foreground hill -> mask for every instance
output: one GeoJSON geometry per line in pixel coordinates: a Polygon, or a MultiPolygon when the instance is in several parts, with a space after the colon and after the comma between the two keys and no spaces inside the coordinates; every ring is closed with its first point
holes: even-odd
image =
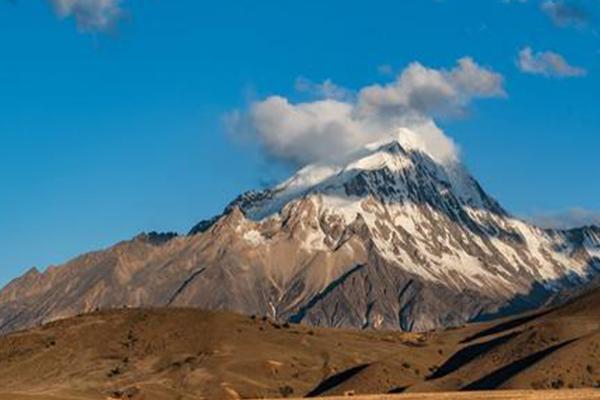
{"type": "Polygon", "coordinates": [[[542,230],[512,217],[456,162],[435,160],[410,142],[411,132],[402,132],[397,141],[370,145],[338,163],[309,165],[279,186],[260,192],[249,192],[232,202],[222,215],[196,225],[188,236],[146,234],[108,249],[84,255],[60,267],[52,267],[42,273],[32,270],[0,291],[0,332],[7,332],[101,308],[134,307],[194,307],[268,316],[273,319],[330,327],[396,329],[413,332],[458,325],[491,315],[513,313],[544,305],[565,290],[574,291],[596,277],[600,268],[600,228],[586,228],[570,231],[542,230]]]}
{"type": "Polygon", "coordinates": [[[411,333],[314,328],[221,312],[210,312],[188,309],[160,309],[103,311],[51,323],[37,328],[0,337],[0,398],[14,394],[65,398],[200,399],[221,399],[399,393],[472,390],[593,388],[600,385],[600,291],[595,291],[557,308],[493,322],[471,325],[456,329],[423,333],[411,333]]]}

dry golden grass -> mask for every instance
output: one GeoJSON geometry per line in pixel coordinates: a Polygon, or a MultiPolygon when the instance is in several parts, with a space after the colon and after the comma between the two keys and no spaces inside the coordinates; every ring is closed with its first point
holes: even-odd
{"type": "MultiPolygon", "coordinates": [[[[322,400],[391,400],[589,400],[600,399],[600,391],[588,389],[581,390],[524,391],[494,391],[472,392],[421,393],[416,394],[382,395],[350,396],[319,398],[315,399],[322,400]]],[[[4,394],[0,393],[0,400],[87,400],[93,398],[85,397],[72,397],[56,396],[40,394],[36,395],[14,394],[4,394]]]]}
{"type": "Polygon", "coordinates": [[[444,393],[429,393],[398,395],[375,395],[344,397],[327,397],[326,400],[431,400],[589,400],[600,399],[600,391],[594,390],[555,390],[551,391],[494,391],[472,392],[462,392],[458,393],[454,392],[444,393]]]}
{"type": "Polygon", "coordinates": [[[494,399],[570,400],[600,398],[600,392],[567,390],[600,386],[600,292],[560,308],[511,319],[422,334],[324,329],[277,323],[269,320],[219,312],[207,312],[189,309],[122,310],[106,311],[55,322],[35,329],[0,337],[0,393],[0,400],[103,400],[110,398],[125,400],[219,400],[315,396],[336,396],[353,393],[355,399],[375,400],[494,399]],[[495,389],[541,389],[535,392],[457,392],[465,388],[482,390],[495,389]],[[360,396],[388,392],[403,392],[398,395],[360,396]]]}

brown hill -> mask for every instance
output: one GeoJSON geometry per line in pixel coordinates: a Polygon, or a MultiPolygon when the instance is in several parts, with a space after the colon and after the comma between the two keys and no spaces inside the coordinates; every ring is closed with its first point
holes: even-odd
{"type": "Polygon", "coordinates": [[[381,331],[358,331],[315,328],[226,313],[181,309],[113,310],[78,316],[0,338],[0,391],[6,396],[18,394],[24,398],[68,398],[223,399],[409,392],[509,389],[542,389],[590,388],[600,385],[600,290],[581,297],[561,307],[499,321],[419,334],[381,331]]]}
{"type": "Polygon", "coordinates": [[[442,361],[435,348],[426,346],[427,336],[385,332],[365,332],[311,328],[297,325],[278,324],[268,320],[256,319],[221,312],[217,313],[185,309],[157,309],[153,310],[123,310],[100,312],[56,322],[37,328],[0,338],[0,388],[7,392],[86,396],[90,398],[103,398],[109,395],[125,397],[140,391],[148,398],[178,398],[200,399],[274,397],[306,394],[330,376],[351,367],[389,359],[392,366],[399,368],[404,361],[422,359],[397,374],[401,384],[412,384],[421,379],[414,369],[426,370],[429,363],[442,361]]]}

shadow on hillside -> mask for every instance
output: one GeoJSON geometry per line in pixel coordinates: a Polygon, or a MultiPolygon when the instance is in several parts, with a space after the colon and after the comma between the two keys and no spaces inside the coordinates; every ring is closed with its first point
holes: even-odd
{"type": "Polygon", "coordinates": [[[465,344],[484,337],[500,333],[509,330],[516,328],[527,323],[545,315],[553,310],[550,309],[540,312],[518,318],[512,319],[508,321],[495,325],[490,328],[486,329],[464,339],[459,343],[465,344]]]}
{"type": "Polygon", "coordinates": [[[502,344],[507,342],[513,338],[520,334],[520,332],[512,332],[512,333],[496,338],[486,342],[472,345],[464,348],[460,350],[453,355],[439,368],[431,375],[426,380],[431,380],[441,378],[455,371],[480,356],[487,353],[502,344]]]}
{"type": "Polygon", "coordinates": [[[316,397],[321,395],[351,378],[369,366],[369,364],[362,364],[343,371],[328,378],[321,382],[318,386],[308,393],[305,397],[316,397]]]}
{"type": "Polygon", "coordinates": [[[511,378],[526,369],[558,350],[576,341],[578,339],[573,339],[550,347],[546,349],[533,354],[512,363],[495,371],[472,383],[462,388],[461,391],[468,391],[491,390],[496,389],[511,378]]]}
{"type": "Polygon", "coordinates": [[[399,387],[389,390],[387,394],[399,394],[403,393],[407,390],[409,386],[405,386],[403,387],[399,387]]]}
{"type": "Polygon", "coordinates": [[[330,283],[327,287],[312,298],[308,303],[301,307],[299,311],[290,317],[289,317],[288,321],[291,323],[301,323],[306,315],[307,311],[314,307],[317,303],[323,299],[335,289],[335,288],[344,283],[347,278],[356,272],[364,268],[364,265],[357,265],[330,283]]]}

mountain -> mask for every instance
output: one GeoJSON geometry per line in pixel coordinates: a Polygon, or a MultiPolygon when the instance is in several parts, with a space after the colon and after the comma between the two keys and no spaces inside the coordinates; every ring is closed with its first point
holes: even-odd
{"type": "Polygon", "coordinates": [[[600,269],[600,228],[591,227],[568,231],[540,229],[509,215],[457,161],[437,161],[414,145],[406,131],[397,140],[369,145],[341,161],[309,165],[281,184],[263,191],[246,193],[232,202],[221,215],[196,225],[187,236],[148,233],[101,251],[90,253],[43,272],[32,270],[9,284],[0,293],[0,332],[7,332],[98,309],[153,306],[194,307],[268,316],[276,320],[331,327],[382,328],[421,331],[517,312],[546,304],[595,280],[600,269]]]}
{"type": "MultiPolygon", "coordinates": [[[[600,291],[596,290],[557,308],[546,309],[498,321],[474,324],[457,329],[417,333],[316,328],[233,314],[192,309],[133,309],[98,311],[0,337],[0,399],[46,400],[69,399],[236,399],[369,394],[509,389],[552,389],[539,393],[536,399],[585,399],[600,398],[598,391],[556,390],[600,387],[600,291]]],[[[495,399],[495,392],[479,392],[468,399],[495,399]]],[[[532,394],[506,394],[501,399],[533,399],[532,394]]],[[[450,394],[436,395],[416,399],[454,398],[450,394]]]]}

